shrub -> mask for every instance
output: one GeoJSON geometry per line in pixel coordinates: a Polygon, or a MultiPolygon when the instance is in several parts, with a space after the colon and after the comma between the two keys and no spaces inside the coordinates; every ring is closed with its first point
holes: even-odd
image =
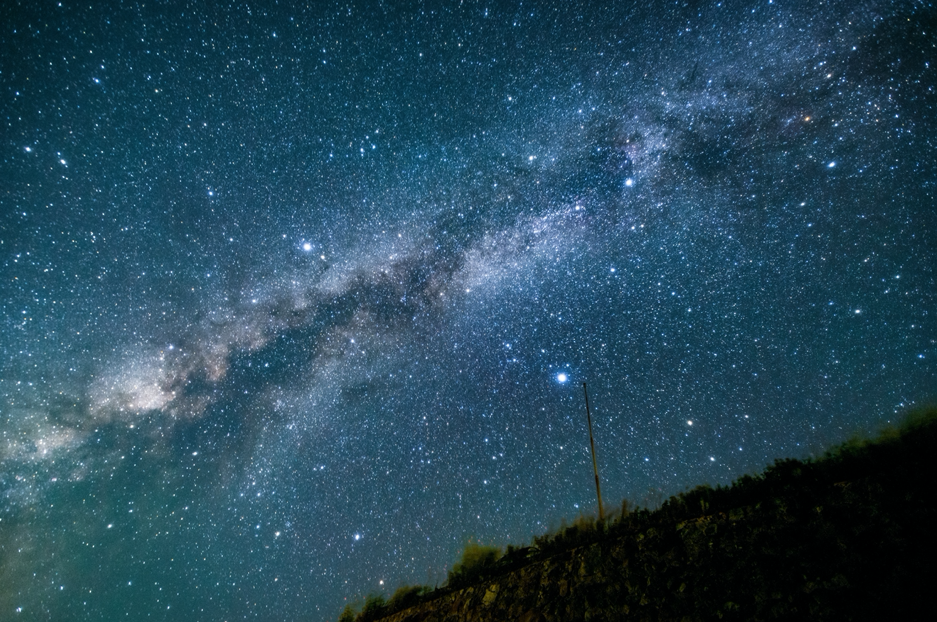
{"type": "Polygon", "coordinates": [[[357,613],[354,606],[351,604],[347,604],[341,613],[338,618],[338,622],[355,622],[355,620],[357,613]]]}
{"type": "Polygon", "coordinates": [[[484,572],[492,567],[499,558],[501,552],[499,547],[485,545],[470,540],[466,545],[463,551],[461,561],[455,564],[448,574],[448,584],[452,587],[468,584],[481,576],[484,572]]]}
{"type": "Polygon", "coordinates": [[[385,602],[383,595],[377,594],[371,594],[367,596],[363,609],[357,618],[357,622],[366,622],[370,620],[375,620],[384,616],[385,602]]]}
{"type": "Polygon", "coordinates": [[[420,598],[423,594],[429,592],[430,588],[423,586],[401,586],[393,594],[387,604],[387,609],[391,612],[399,611],[414,606],[420,602],[420,598]]]}

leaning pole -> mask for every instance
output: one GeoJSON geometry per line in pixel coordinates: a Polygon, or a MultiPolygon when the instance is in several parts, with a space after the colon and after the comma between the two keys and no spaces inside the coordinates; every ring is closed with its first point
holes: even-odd
{"type": "Polygon", "coordinates": [[[603,507],[600,488],[600,482],[597,469],[597,464],[595,452],[591,421],[591,415],[589,405],[588,394],[586,384],[584,381],[583,384],[587,414],[587,418],[589,430],[590,444],[595,480],[598,504],[598,511],[599,521],[604,521],[603,507]]]}

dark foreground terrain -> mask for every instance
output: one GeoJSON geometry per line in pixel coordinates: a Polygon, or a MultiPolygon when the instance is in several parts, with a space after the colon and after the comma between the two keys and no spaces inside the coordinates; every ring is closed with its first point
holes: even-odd
{"type": "Polygon", "coordinates": [[[562,620],[761,620],[784,619],[835,620],[936,620],[937,550],[937,419],[932,411],[880,436],[876,441],[849,443],[814,461],[785,460],[777,462],[758,477],[745,476],[727,488],[700,487],[669,499],[659,510],[626,513],[609,522],[582,520],[556,534],[535,539],[533,547],[511,548],[501,557],[496,549],[476,547],[450,573],[448,586],[432,591],[415,587],[402,588],[388,601],[372,596],[359,614],[347,609],[340,619],[419,622],[519,620],[524,622],[562,620]]]}

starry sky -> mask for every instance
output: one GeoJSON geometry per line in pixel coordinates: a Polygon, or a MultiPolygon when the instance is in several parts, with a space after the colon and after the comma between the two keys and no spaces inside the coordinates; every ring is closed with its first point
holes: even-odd
{"type": "Polygon", "coordinates": [[[697,483],[726,484],[779,458],[807,456],[937,398],[937,217],[934,200],[937,183],[937,11],[929,1],[810,1],[606,3],[540,2],[92,3],[5,1],[0,11],[0,619],[7,620],[326,620],[357,596],[406,584],[439,584],[467,538],[516,545],[596,507],[582,383],[587,381],[604,499],[650,505],[697,483]]]}

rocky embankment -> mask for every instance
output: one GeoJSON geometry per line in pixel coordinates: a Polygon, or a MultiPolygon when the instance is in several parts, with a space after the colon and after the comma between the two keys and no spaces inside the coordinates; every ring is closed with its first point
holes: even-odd
{"type": "Polygon", "coordinates": [[[922,612],[937,614],[935,602],[929,595],[935,586],[937,553],[937,472],[932,455],[937,445],[937,426],[931,421],[873,444],[843,448],[823,459],[809,462],[790,460],[777,463],[761,476],[741,478],[732,488],[699,488],[670,499],[660,510],[636,512],[614,523],[538,542],[539,548],[515,550],[514,561],[478,574],[473,585],[423,595],[422,602],[379,619],[389,622],[426,622],[596,620],[753,620],[792,619],[812,620],[931,619],[922,612]]]}

